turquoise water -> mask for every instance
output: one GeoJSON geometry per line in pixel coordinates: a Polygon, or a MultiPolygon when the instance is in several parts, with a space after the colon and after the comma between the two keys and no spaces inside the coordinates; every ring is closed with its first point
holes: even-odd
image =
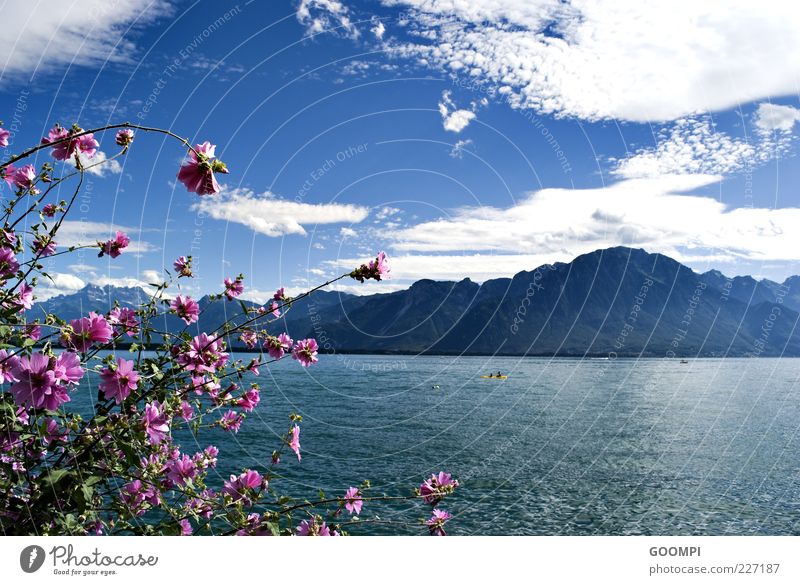
{"type": "MultiPolygon", "coordinates": [[[[463,484],[458,494],[443,504],[455,516],[449,525],[452,534],[800,534],[800,410],[797,393],[800,359],[702,359],[681,365],[677,360],[344,356],[329,355],[308,371],[287,360],[262,373],[262,402],[237,435],[215,432],[198,444],[186,435],[179,441],[187,452],[214,442],[220,449],[220,478],[242,467],[263,467],[288,425],[288,412],[302,413],[302,464],[287,454],[279,467],[287,476],[279,482],[293,494],[314,498],[320,488],[337,495],[368,477],[379,493],[405,494],[425,476],[441,469],[451,472],[463,484]],[[480,374],[500,370],[511,377],[504,381],[479,379],[480,374]]],[[[420,533],[418,522],[430,508],[416,504],[365,506],[364,519],[378,513],[380,520],[350,528],[355,534],[420,533]]]]}

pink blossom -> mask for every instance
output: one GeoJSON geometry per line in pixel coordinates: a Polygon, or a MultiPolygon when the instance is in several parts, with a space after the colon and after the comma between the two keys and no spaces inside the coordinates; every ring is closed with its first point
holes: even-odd
{"type": "Polygon", "coordinates": [[[29,286],[26,282],[22,282],[19,287],[19,292],[13,302],[19,307],[24,310],[27,310],[31,308],[33,303],[33,287],[29,286]]]}
{"type": "Polygon", "coordinates": [[[2,169],[0,169],[0,174],[6,182],[10,188],[14,186],[14,177],[16,170],[15,166],[13,164],[9,164],[9,165],[2,169]]]}
{"type": "Polygon", "coordinates": [[[251,412],[257,406],[260,401],[260,395],[258,387],[252,387],[242,395],[236,403],[236,405],[246,412],[251,412]]]}
{"type": "Polygon", "coordinates": [[[419,491],[423,499],[426,503],[434,505],[440,501],[444,496],[453,492],[459,485],[458,481],[453,479],[450,474],[443,472],[439,472],[439,474],[432,474],[432,476],[420,485],[419,491]]]}
{"type": "Polygon", "coordinates": [[[297,457],[299,462],[301,461],[300,446],[299,439],[300,431],[300,427],[295,424],[291,430],[288,442],[289,447],[293,450],[297,457]]]}
{"type": "Polygon", "coordinates": [[[345,494],[345,507],[351,514],[360,514],[362,508],[363,502],[361,498],[361,494],[359,489],[355,487],[350,487],[345,494]]]}
{"type": "Polygon", "coordinates": [[[201,466],[204,468],[211,467],[215,467],[217,463],[217,458],[219,451],[215,446],[211,445],[204,449],[202,458],[200,461],[201,466]]]}
{"type": "Polygon", "coordinates": [[[215,158],[215,146],[207,141],[195,146],[195,150],[189,152],[189,157],[182,165],[178,173],[177,177],[186,187],[189,192],[194,192],[201,195],[217,194],[220,189],[214,173],[228,174],[228,170],[222,162],[215,158]]]}
{"type": "Polygon", "coordinates": [[[145,503],[154,506],[160,505],[161,499],[157,491],[151,486],[145,486],[141,481],[137,479],[125,485],[120,491],[120,499],[133,514],[140,517],[146,510],[145,503]]]}
{"type": "Polygon", "coordinates": [[[93,312],[90,312],[88,317],[70,321],[70,328],[62,332],[61,341],[63,346],[75,349],[81,352],[86,352],[95,343],[105,344],[113,338],[113,330],[111,326],[104,317],[93,312]]]}
{"type": "Polygon", "coordinates": [[[50,218],[54,217],[54,216],[58,209],[57,205],[51,203],[46,205],[42,208],[42,212],[45,216],[50,218]]]}
{"type": "MultiPolygon", "coordinates": [[[[65,140],[54,145],[52,155],[57,160],[67,160],[73,156],[77,147],[75,140],[65,140]]],[[[68,130],[56,124],[49,132],[47,137],[41,139],[41,144],[50,144],[67,138],[71,135],[68,130]]]]}
{"type": "Polygon", "coordinates": [[[171,310],[188,325],[199,320],[200,308],[198,303],[190,297],[181,295],[177,295],[170,303],[171,310]]]}
{"type": "Polygon", "coordinates": [[[184,420],[188,421],[192,418],[193,414],[193,409],[190,403],[186,401],[182,401],[180,408],[181,410],[181,416],[184,420]]]}
{"type": "Polygon", "coordinates": [[[256,332],[252,330],[248,329],[242,332],[240,336],[240,340],[250,349],[254,348],[258,340],[256,332]]]}
{"type": "Polygon", "coordinates": [[[48,418],[45,422],[44,431],[42,435],[42,441],[45,445],[49,445],[51,442],[60,441],[62,442],[66,440],[67,432],[60,430],[57,421],[52,418],[48,418]]]}
{"type": "Polygon", "coordinates": [[[112,259],[121,255],[121,251],[130,245],[130,238],[123,232],[117,230],[115,238],[109,240],[105,242],[98,242],[101,252],[97,255],[101,257],[105,254],[109,255],[112,259]]]}
{"type": "Polygon", "coordinates": [[[23,325],[23,335],[32,340],[37,341],[41,338],[41,328],[38,322],[34,322],[23,325]]]}
{"type": "Polygon", "coordinates": [[[187,348],[179,348],[177,358],[177,362],[187,370],[201,375],[204,373],[212,373],[218,368],[224,366],[228,359],[228,355],[224,350],[224,343],[221,339],[209,337],[206,333],[202,333],[194,338],[187,348]]]}
{"type": "Polygon", "coordinates": [[[16,170],[13,177],[14,185],[19,188],[25,190],[30,190],[30,194],[38,194],[38,191],[35,187],[35,182],[37,177],[37,173],[36,169],[31,163],[16,170]]]}
{"type": "Polygon", "coordinates": [[[379,281],[385,278],[389,278],[390,270],[385,252],[380,252],[375,259],[358,267],[350,273],[350,277],[361,282],[369,279],[373,279],[379,281]]]}
{"type": "Polygon", "coordinates": [[[287,333],[282,333],[276,337],[272,336],[267,337],[264,343],[264,347],[266,348],[269,355],[274,359],[280,359],[288,352],[289,352],[293,342],[287,333]]]}
{"type": "Polygon", "coordinates": [[[170,429],[167,417],[162,411],[162,406],[158,401],[154,401],[145,405],[145,411],[142,419],[144,428],[150,443],[156,445],[161,443],[165,438],[170,429]]]}
{"type": "Polygon", "coordinates": [[[132,337],[139,333],[139,323],[134,309],[125,307],[116,307],[109,312],[108,322],[116,328],[119,333],[124,333],[132,337]]]}
{"type": "Polygon", "coordinates": [[[116,367],[108,367],[103,369],[100,374],[101,380],[98,388],[103,392],[106,399],[115,399],[117,405],[128,397],[131,392],[137,388],[139,379],[139,375],[134,369],[134,362],[121,358],[117,358],[117,363],[116,367]]]}
{"type": "Polygon", "coordinates": [[[259,363],[258,359],[254,358],[252,358],[248,366],[248,370],[250,370],[255,376],[259,376],[260,375],[259,368],[259,363]]]}
{"type": "Polygon", "coordinates": [[[4,248],[0,248],[0,278],[6,278],[15,275],[20,266],[13,251],[9,248],[2,247],[4,248]]]}
{"type": "Polygon", "coordinates": [[[426,521],[431,535],[438,536],[446,536],[446,533],[444,529],[444,524],[452,517],[450,513],[445,510],[433,509],[431,518],[426,521]]]}
{"type": "Polygon", "coordinates": [[[47,257],[53,255],[56,251],[56,243],[49,235],[39,235],[34,239],[33,249],[34,253],[41,257],[47,257]]]}
{"type": "Polygon", "coordinates": [[[18,380],[11,386],[10,390],[17,404],[34,408],[43,408],[49,410],[56,410],[62,403],[70,401],[65,387],[58,384],[48,356],[38,353],[28,356],[21,357],[10,374],[18,380]]]}
{"type": "Polygon", "coordinates": [[[242,500],[245,504],[249,504],[251,500],[248,495],[249,490],[255,490],[262,486],[266,488],[266,480],[256,471],[248,469],[238,476],[231,475],[229,480],[224,482],[223,493],[231,497],[232,501],[235,502],[242,500]]]}
{"type": "Polygon", "coordinates": [[[180,256],[174,261],[173,266],[179,277],[193,277],[192,268],[192,257],[180,256]]]}
{"type": "Polygon", "coordinates": [[[61,383],[69,385],[77,385],[84,375],[84,370],[81,366],[79,356],[71,352],[62,352],[55,360],[53,370],[55,378],[61,383]]]}
{"type": "Polygon", "coordinates": [[[232,431],[237,434],[244,419],[243,415],[237,413],[229,409],[222,417],[219,422],[221,427],[222,428],[227,431],[232,431]]]}
{"type": "Polygon", "coordinates": [[[225,291],[225,295],[230,302],[235,298],[242,294],[244,290],[242,278],[241,275],[234,280],[227,278],[224,279],[225,291]]]}
{"type": "Polygon", "coordinates": [[[8,141],[9,135],[10,137],[10,132],[0,127],[0,147],[4,148],[8,146],[9,142],[8,141]]]}
{"type": "Polygon", "coordinates": [[[279,318],[281,316],[281,312],[279,309],[280,306],[277,301],[274,300],[270,302],[269,311],[275,318],[279,318]]]}
{"type": "Polygon", "coordinates": [[[195,462],[188,455],[184,454],[179,458],[171,459],[167,464],[167,478],[176,485],[184,485],[195,477],[197,471],[195,462]]]}
{"type": "Polygon", "coordinates": [[[185,518],[178,521],[178,523],[181,529],[181,536],[185,536],[192,535],[193,531],[191,524],[188,519],[185,518]]]}
{"type": "Polygon", "coordinates": [[[99,146],[99,142],[95,139],[93,134],[84,134],[76,139],[76,150],[88,159],[90,159],[94,157],[99,146]]]}
{"type": "Polygon", "coordinates": [[[313,519],[301,521],[300,525],[296,527],[296,532],[298,536],[339,536],[338,532],[334,530],[332,532],[325,522],[318,523],[317,517],[313,519]]]}
{"type": "Polygon", "coordinates": [[[309,367],[318,361],[317,353],[318,347],[316,340],[312,338],[297,341],[292,350],[292,357],[299,362],[305,367],[309,367]]]}
{"type": "Polygon", "coordinates": [[[16,381],[12,373],[15,367],[18,363],[19,359],[16,355],[9,355],[5,349],[0,349],[0,383],[16,381]]]}
{"type": "Polygon", "coordinates": [[[134,138],[134,130],[126,128],[118,131],[115,137],[115,142],[118,146],[123,147],[127,147],[133,142],[134,138]]]}

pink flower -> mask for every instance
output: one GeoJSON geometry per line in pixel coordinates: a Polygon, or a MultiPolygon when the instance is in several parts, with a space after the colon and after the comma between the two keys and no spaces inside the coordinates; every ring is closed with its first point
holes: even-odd
{"type": "Polygon", "coordinates": [[[242,395],[236,403],[236,406],[247,412],[251,412],[257,406],[260,401],[260,395],[258,387],[252,387],[242,395]]]}
{"type": "Polygon", "coordinates": [[[9,165],[2,169],[0,169],[0,175],[2,175],[2,179],[6,181],[6,182],[10,188],[14,186],[14,177],[16,170],[15,166],[13,164],[9,164],[9,165]]]}
{"type": "Polygon", "coordinates": [[[319,523],[317,518],[310,520],[303,520],[296,528],[296,532],[298,536],[338,536],[338,532],[334,530],[332,532],[324,521],[319,523]]]}
{"type": "Polygon", "coordinates": [[[385,252],[380,252],[375,259],[366,264],[363,264],[350,273],[350,277],[361,282],[369,279],[373,279],[379,281],[385,278],[389,278],[390,270],[385,252]]]}
{"type": "Polygon", "coordinates": [[[9,142],[8,141],[9,135],[10,137],[10,132],[0,127],[0,147],[4,148],[8,146],[9,142]]]}
{"type": "Polygon", "coordinates": [[[223,493],[227,494],[235,502],[242,500],[246,505],[250,503],[249,490],[255,490],[262,486],[266,489],[266,481],[258,472],[248,469],[238,476],[231,475],[229,481],[224,481],[223,493]]]}
{"type": "Polygon", "coordinates": [[[237,413],[229,409],[222,417],[219,422],[221,427],[222,428],[227,431],[232,431],[237,434],[244,419],[243,415],[237,413]]]}
{"type": "Polygon", "coordinates": [[[351,514],[360,514],[362,508],[363,502],[359,488],[351,487],[345,492],[345,507],[351,514]]]}
{"type": "Polygon", "coordinates": [[[117,328],[118,333],[124,333],[132,337],[139,333],[139,323],[134,309],[125,307],[116,307],[109,312],[108,322],[117,328]]]}
{"type": "Polygon", "coordinates": [[[142,419],[144,428],[150,443],[156,445],[161,443],[165,438],[170,429],[166,415],[162,411],[161,405],[158,401],[154,401],[145,405],[145,411],[142,419]]]}
{"type": "Polygon", "coordinates": [[[178,523],[181,529],[181,536],[185,536],[192,535],[193,531],[191,524],[188,519],[185,518],[178,521],[178,523]]]}
{"type": "Polygon", "coordinates": [[[274,300],[270,302],[269,311],[275,318],[279,318],[281,316],[281,312],[279,308],[280,306],[277,301],[274,300]]]}
{"type": "Polygon", "coordinates": [[[120,491],[120,500],[134,515],[140,516],[146,511],[145,504],[156,506],[160,505],[161,499],[157,491],[151,486],[145,486],[141,481],[137,479],[125,485],[120,491]]]}
{"type": "Polygon", "coordinates": [[[244,290],[242,278],[241,275],[234,280],[227,278],[224,279],[225,291],[225,295],[230,302],[235,298],[242,294],[244,290]]]}
{"type": "Polygon", "coordinates": [[[71,401],[64,386],[59,385],[52,368],[50,358],[39,353],[35,353],[29,357],[25,356],[19,359],[11,374],[17,381],[11,386],[10,390],[17,404],[34,408],[43,408],[49,410],[56,410],[62,403],[71,401]]]}
{"type": "Polygon", "coordinates": [[[420,485],[419,492],[425,502],[429,504],[434,505],[440,501],[444,496],[453,492],[459,485],[458,481],[453,479],[451,475],[441,471],[438,475],[434,474],[427,480],[420,485]]]}
{"type": "Polygon", "coordinates": [[[112,259],[121,255],[121,251],[130,245],[130,238],[123,232],[117,230],[115,238],[102,243],[98,242],[101,252],[97,255],[101,257],[105,254],[109,255],[112,259]]]}
{"type": "Polygon", "coordinates": [[[48,418],[45,422],[44,432],[42,436],[42,441],[45,445],[49,445],[52,442],[58,441],[62,442],[66,440],[67,432],[60,430],[57,421],[52,418],[48,418]]]}
{"type": "Polygon", "coordinates": [[[27,310],[31,308],[33,303],[33,287],[29,286],[26,282],[22,282],[19,287],[19,292],[13,302],[19,307],[24,310],[27,310]]]}
{"type": "Polygon", "coordinates": [[[16,355],[9,355],[5,349],[0,349],[0,383],[16,381],[12,373],[13,369],[17,366],[19,359],[16,355]]]}
{"type": "Polygon", "coordinates": [[[292,357],[299,362],[305,367],[309,367],[318,361],[317,353],[318,347],[316,340],[312,338],[297,341],[292,350],[292,357]]]}
{"type": "Polygon", "coordinates": [[[76,139],[76,150],[88,159],[90,159],[94,157],[99,146],[99,142],[95,139],[93,134],[84,134],[76,139]]]}
{"type": "Polygon", "coordinates": [[[16,274],[20,266],[13,251],[9,248],[2,247],[4,248],[0,248],[0,279],[10,277],[16,274]]]}
{"type": "Polygon", "coordinates": [[[259,363],[258,359],[254,358],[253,358],[248,366],[248,370],[250,370],[255,376],[259,376],[260,375],[259,368],[259,363]]]}
{"type": "Polygon", "coordinates": [[[270,336],[266,338],[264,345],[269,355],[274,359],[280,359],[288,352],[289,352],[293,342],[291,338],[285,333],[281,333],[278,337],[270,336]]]}
{"type": "Polygon", "coordinates": [[[194,192],[201,195],[217,194],[220,189],[214,173],[229,173],[224,163],[215,158],[215,146],[207,141],[195,146],[195,150],[189,152],[189,157],[182,165],[178,173],[177,177],[186,187],[189,192],[194,192]]]}
{"type": "Polygon", "coordinates": [[[35,168],[31,163],[16,170],[13,177],[14,185],[20,189],[29,190],[31,194],[38,194],[38,191],[35,187],[35,183],[37,176],[37,172],[35,168]]]}
{"type": "Polygon", "coordinates": [[[192,418],[193,414],[193,409],[190,403],[186,401],[182,401],[180,408],[181,410],[181,416],[184,420],[188,421],[192,418]]]}
{"type": "Polygon", "coordinates": [[[175,270],[178,274],[179,277],[193,277],[192,268],[192,256],[187,257],[181,256],[175,260],[173,264],[175,270]]]}
{"type": "Polygon", "coordinates": [[[137,388],[139,379],[139,375],[134,369],[134,362],[121,358],[117,358],[117,363],[116,367],[108,367],[103,369],[100,374],[101,380],[98,388],[103,392],[106,399],[115,399],[117,405],[128,397],[131,392],[137,388]]]}
{"type": "Polygon", "coordinates": [[[67,160],[73,156],[77,147],[75,140],[63,140],[70,136],[70,132],[66,129],[57,124],[49,131],[47,137],[41,139],[41,144],[50,144],[62,140],[64,141],[54,145],[52,155],[57,160],[67,160]]]}
{"type": "Polygon", "coordinates": [[[53,255],[56,251],[56,243],[49,235],[39,235],[34,239],[33,249],[34,253],[41,257],[45,257],[53,255]]]}
{"type": "Polygon", "coordinates": [[[41,338],[41,328],[38,322],[34,322],[23,325],[23,330],[22,334],[28,338],[37,341],[41,338]]]}
{"type": "Polygon", "coordinates": [[[167,478],[176,485],[184,485],[196,475],[196,465],[192,458],[185,454],[179,458],[171,459],[167,464],[167,478]]]}
{"type": "Polygon", "coordinates": [[[84,370],[81,366],[79,356],[71,352],[62,352],[55,360],[53,370],[55,378],[61,383],[69,385],[77,385],[84,375],[84,370]]]}
{"type": "Polygon", "coordinates": [[[127,129],[122,129],[117,132],[115,138],[115,142],[118,146],[123,147],[127,147],[133,142],[134,138],[134,130],[125,128],[127,129]]]}
{"type": "Polygon", "coordinates": [[[255,331],[249,329],[243,331],[240,336],[240,340],[250,349],[253,349],[257,343],[258,339],[255,331]]]}
{"type": "Polygon", "coordinates": [[[170,304],[171,310],[188,325],[194,322],[198,321],[200,312],[199,304],[191,298],[187,296],[177,295],[170,304]]]}
{"type": "Polygon", "coordinates": [[[218,338],[211,338],[206,333],[202,333],[198,336],[194,337],[188,348],[178,348],[177,362],[187,370],[200,375],[204,373],[212,373],[218,368],[224,366],[228,359],[228,355],[224,350],[224,342],[218,338]]]}
{"type": "Polygon", "coordinates": [[[51,203],[46,205],[42,208],[42,212],[45,216],[50,218],[54,217],[54,216],[58,209],[57,205],[51,203]]]}
{"type": "Polygon", "coordinates": [[[300,427],[295,424],[291,430],[288,442],[289,447],[293,450],[297,457],[299,462],[301,461],[300,446],[299,439],[300,431],[300,427]]]}
{"type": "Polygon", "coordinates": [[[86,352],[95,343],[105,344],[113,338],[113,330],[111,326],[104,317],[93,312],[90,312],[88,317],[70,321],[70,328],[62,332],[61,341],[63,346],[75,349],[81,352],[86,352]]]}
{"type": "Polygon", "coordinates": [[[450,513],[445,510],[433,509],[431,518],[426,521],[431,535],[438,536],[446,536],[446,533],[444,529],[444,524],[452,517],[450,513]]]}

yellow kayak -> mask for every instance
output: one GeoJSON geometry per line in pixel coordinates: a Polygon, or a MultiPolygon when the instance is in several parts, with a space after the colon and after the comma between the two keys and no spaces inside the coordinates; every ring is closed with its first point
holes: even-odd
{"type": "Polygon", "coordinates": [[[482,375],[480,378],[487,379],[506,379],[509,377],[505,375],[497,376],[482,375]]]}

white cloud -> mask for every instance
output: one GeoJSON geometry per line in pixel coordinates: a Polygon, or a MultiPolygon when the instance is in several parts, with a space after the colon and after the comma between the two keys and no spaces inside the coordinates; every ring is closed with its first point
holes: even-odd
{"type": "Polygon", "coordinates": [[[79,154],[80,161],[87,173],[100,177],[116,174],[119,174],[122,170],[122,165],[115,159],[108,159],[105,152],[98,150],[95,154],[93,158],[89,159],[83,155],[79,154]]]}
{"type": "Polygon", "coordinates": [[[359,232],[357,232],[351,228],[347,227],[342,227],[340,230],[340,236],[343,238],[353,238],[357,237],[358,233],[359,232]]]}
{"type": "Polygon", "coordinates": [[[755,117],[755,125],[760,131],[768,133],[774,131],[788,132],[792,130],[796,122],[800,121],[800,109],[789,106],[766,103],[759,104],[755,117]]]}
{"type": "Polygon", "coordinates": [[[305,26],[309,36],[325,32],[355,38],[359,37],[359,31],[351,21],[349,9],[339,0],[300,0],[296,15],[299,22],[305,26]]]}
{"type": "Polygon", "coordinates": [[[430,270],[436,275],[469,276],[480,280],[488,275],[505,276],[549,262],[570,260],[580,254],[616,245],[638,246],[653,252],[660,252],[690,264],[708,260],[709,256],[731,260],[766,261],[794,261],[800,259],[800,208],[729,208],[715,198],[684,193],[719,183],[720,175],[664,175],[659,177],[624,180],[605,187],[590,189],[545,189],[535,192],[510,208],[483,207],[457,209],[448,217],[425,222],[386,234],[391,247],[396,253],[393,272],[396,278],[418,277],[430,270]]]}
{"type": "Polygon", "coordinates": [[[36,287],[35,294],[38,301],[43,301],[58,295],[73,293],[85,287],[86,283],[80,278],[72,274],[58,273],[49,273],[52,280],[44,278],[40,279],[40,284],[36,287]]]}
{"type": "Polygon", "coordinates": [[[379,19],[373,17],[371,21],[373,25],[370,30],[377,40],[382,40],[386,30],[384,23],[379,19]]]}
{"type": "Polygon", "coordinates": [[[257,232],[272,237],[277,237],[291,234],[306,235],[305,225],[348,223],[357,223],[365,219],[369,212],[368,208],[351,204],[330,203],[326,204],[311,204],[279,199],[270,193],[257,194],[248,188],[223,189],[222,194],[214,197],[204,197],[192,206],[192,210],[200,210],[215,219],[228,221],[244,225],[257,232]]]}
{"type": "Polygon", "coordinates": [[[154,251],[156,248],[146,241],[134,239],[140,229],[115,225],[108,223],[74,220],[64,220],[55,237],[58,247],[66,247],[91,244],[113,238],[117,230],[125,232],[132,241],[123,253],[141,253],[154,251]]]}
{"type": "Polygon", "coordinates": [[[442,117],[443,125],[444,129],[451,132],[459,133],[465,129],[476,116],[474,110],[458,109],[452,100],[450,91],[446,90],[442,94],[442,100],[438,105],[439,111],[442,117]]]}
{"type": "Polygon", "coordinates": [[[165,281],[165,276],[161,272],[154,270],[143,270],[141,273],[142,279],[148,283],[159,283],[165,281]]]}
{"type": "Polygon", "coordinates": [[[0,81],[4,82],[16,77],[62,66],[81,65],[101,65],[107,62],[130,62],[137,49],[136,45],[125,35],[130,25],[140,26],[172,11],[168,2],[157,0],[65,0],[54,3],[43,1],[13,1],[3,3],[4,36],[0,48],[0,81]]]}
{"type": "Polygon", "coordinates": [[[465,140],[460,140],[455,143],[452,148],[449,154],[450,157],[455,158],[462,159],[464,150],[468,147],[473,145],[473,141],[470,139],[465,140]]]}
{"type": "Polygon", "coordinates": [[[624,3],[613,0],[575,0],[569,3],[555,0],[384,0],[384,4],[411,7],[405,11],[411,41],[393,43],[389,49],[395,56],[408,57],[500,91],[515,106],[532,108],[540,112],[593,120],[668,121],[705,111],[719,111],[765,98],[795,94],[800,80],[796,64],[800,61],[800,11],[793,2],[785,1],[766,5],[748,0],[722,0],[624,3]]]}

